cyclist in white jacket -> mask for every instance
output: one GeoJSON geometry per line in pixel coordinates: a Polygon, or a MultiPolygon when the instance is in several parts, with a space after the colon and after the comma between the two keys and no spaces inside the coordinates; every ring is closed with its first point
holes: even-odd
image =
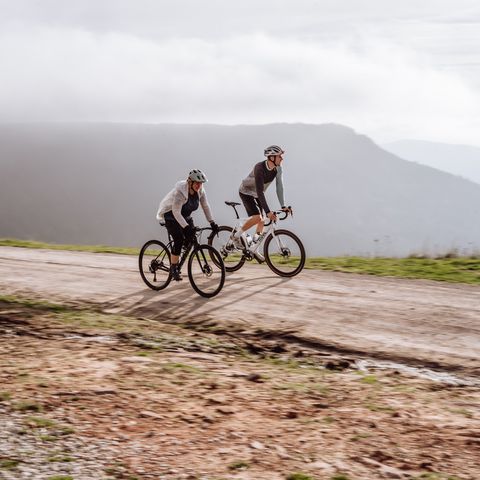
{"type": "Polygon", "coordinates": [[[182,280],[181,274],[178,265],[179,258],[184,241],[191,241],[195,233],[193,221],[191,215],[201,205],[207,219],[210,223],[211,227],[214,232],[218,231],[218,225],[214,222],[211,210],[203,184],[208,180],[202,171],[195,169],[190,172],[187,180],[183,180],[176,183],[175,187],[161,200],[156,217],[160,222],[164,222],[167,229],[173,240],[173,244],[171,258],[171,270],[173,278],[177,281],[182,280]]]}

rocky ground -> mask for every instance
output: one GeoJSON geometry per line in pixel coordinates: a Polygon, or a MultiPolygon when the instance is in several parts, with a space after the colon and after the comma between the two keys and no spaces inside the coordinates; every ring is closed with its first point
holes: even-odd
{"type": "Polygon", "coordinates": [[[363,480],[381,479],[472,480],[480,478],[480,387],[473,385],[451,385],[411,376],[392,369],[359,369],[355,359],[272,338],[267,332],[233,329],[213,323],[173,323],[47,305],[0,301],[0,479],[99,480],[115,479],[198,480],[254,479],[269,480],[363,480]]]}

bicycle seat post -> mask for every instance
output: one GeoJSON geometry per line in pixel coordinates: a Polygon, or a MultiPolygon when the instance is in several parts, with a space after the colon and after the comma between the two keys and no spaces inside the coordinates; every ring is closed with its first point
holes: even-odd
{"type": "Polygon", "coordinates": [[[233,207],[233,208],[235,212],[237,220],[238,219],[240,219],[240,217],[236,208],[236,206],[240,205],[240,203],[236,202],[225,201],[225,205],[226,204],[229,206],[233,207]]]}

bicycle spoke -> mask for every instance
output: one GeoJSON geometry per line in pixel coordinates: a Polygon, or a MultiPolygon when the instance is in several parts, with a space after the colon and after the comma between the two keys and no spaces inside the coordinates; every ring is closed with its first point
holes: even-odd
{"type": "Polygon", "coordinates": [[[245,260],[243,253],[232,248],[230,240],[232,229],[232,227],[226,226],[221,226],[218,233],[209,237],[208,244],[214,247],[220,254],[225,265],[225,271],[232,272],[239,269],[244,264],[245,260]]]}
{"type": "Polygon", "coordinates": [[[146,243],[142,248],[139,257],[139,264],[140,274],[145,283],[151,288],[155,290],[160,290],[164,288],[169,284],[171,279],[170,270],[170,254],[166,246],[160,242],[155,240],[153,240],[146,243]]]}
{"type": "Polygon", "coordinates": [[[225,278],[225,269],[221,258],[218,252],[212,247],[208,245],[201,245],[193,251],[189,258],[188,269],[189,278],[192,285],[196,292],[205,297],[212,297],[219,293],[223,286],[225,278]]]}
{"type": "Polygon", "coordinates": [[[265,255],[267,263],[272,270],[279,275],[289,277],[298,274],[303,268],[305,261],[305,250],[299,238],[291,232],[284,230],[276,230],[273,234],[268,237],[265,243],[265,255]]]}

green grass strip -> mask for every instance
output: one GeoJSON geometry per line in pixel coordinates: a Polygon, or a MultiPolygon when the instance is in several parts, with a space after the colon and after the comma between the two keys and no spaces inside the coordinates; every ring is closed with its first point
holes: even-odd
{"type": "MultiPolygon", "coordinates": [[[[406,278],[411,279],[422,279],[457,283],[480,284],[480,257],[458,257],[450,255],[444,257],[434,258],[415,257],[401,258],[384,258],[378,257],[374,258],[358,257],[316,257],[308,258],[306,262],[306,268],[352,273],[406,278]]],[[[10,239],[0,239],[0,246],[7,246],[29,248],[75,251],[84,251],[98,253],[111,253],[127,255],[138,255],[140,249],[131,247],[116,247],[100,245],[95,246],[83,245],[68,245],[52,244],[41,242],[10,239]]]]}
{"type": "Polygon", "coordinates": [[[307,259],[306,267],[309,268],[351,273],[398,277],[413,279],[424,279],[448,282],[475,284],[480,284],[480,257],[462,257],[452,258],[448,257],[438,258],[374,258],[352,257],[318,257],[307,259]]]}
{"type": "Polygon", "coordinates": [[[117,247],[102,245],[74,245],[54,244],[42,242],[26,240],[21,240],[5,238],[0,239],[0,246],[7,246],[24,248],[57,250],[76,251],[81,251],[97,253],[110,253],[128,255],[138,255],[140,250],[139,248],[131,247],[117,247]]]}

